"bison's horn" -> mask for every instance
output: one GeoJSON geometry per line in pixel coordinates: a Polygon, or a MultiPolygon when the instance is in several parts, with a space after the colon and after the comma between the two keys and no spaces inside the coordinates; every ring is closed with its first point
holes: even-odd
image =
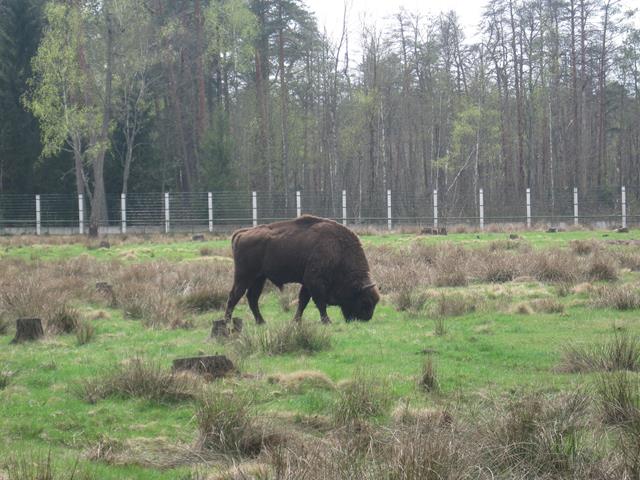
{"type": "Polygon", "coordinates": [[[366,285],[361,288],[361,291],[365,291],[372,288],[376,287],[376,285],[375,283],[371,283],[366,285]]]}

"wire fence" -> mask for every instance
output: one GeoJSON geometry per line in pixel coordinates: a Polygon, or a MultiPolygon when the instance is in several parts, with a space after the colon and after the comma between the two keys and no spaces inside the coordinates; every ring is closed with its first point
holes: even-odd
{"type": "MultiPolygon", "coordinates": [[[[250,192],[140,193],[107,196],[108,219],[97,225],[99,232],[105,234],[129,233],[216,232],[292,218],[306,213],[333,219],[347,225],[394,229],[407,226],[440,227],[462,224],[481,229],[493,224],[510,223],[531,227],[537,224],[564,226],[579,224],[603,228],[640,225],[640,186],[599,188],[582,192],[575,188],[559,189],[544,192],[507,190],[484,188],[461,195],[435,191],[424,193],[391,190],[375,192],[337,191],[250,192]]],[[[83,195],[44,194],[40,195],[2,194],[0,198],[0,234],[85,234],[91,229],[91,205],[83,195]]]]}

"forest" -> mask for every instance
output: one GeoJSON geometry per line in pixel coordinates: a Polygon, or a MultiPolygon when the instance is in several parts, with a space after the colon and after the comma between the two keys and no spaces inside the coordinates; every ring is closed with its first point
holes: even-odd
{"type": "Polygon", "coordinates": [[[286,199],[297,189],[334,199],[347,189],[361,206],[383,202],[387,188],[418,199],[437,189],[448,198],[475,201],[478,188],[506,204],[528,187],[535,198],[549,198],[570,187],[607,193],[640,186],[640,31],[636,13],[614,0],[487,0],[478,29],[466,32],[454,11],[428,16],[402,10],[381,22],[361,22],[358,33],[348,30],[347,8],[336,13],[343,27],[336,37],[327,35],[303,0],[0,0],[0,193],[82,193],[89,200],[92,221],[101,222],[108,217],[106,193],[148,192],[257,191],[283,194],[286,199]]]}

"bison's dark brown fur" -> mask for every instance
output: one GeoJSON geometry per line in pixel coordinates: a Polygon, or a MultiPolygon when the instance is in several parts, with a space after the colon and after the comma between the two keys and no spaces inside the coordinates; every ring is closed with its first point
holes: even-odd
{"type": "Polygon", "coordinates": [[[370,320],[379,299],[379,294],[370,276],[369,266],[358,237],[347,228],[331,220],[306,215],[299,218],[236,231],[232,237],[232,244],[235,267],[234,284],[230,292],[225,313],[225,320],[230,321],[235,306],[246,292],[249,305],[257,323],[262,324],[264,320],[259,310],[258,301],[267,278],[279,288],[288,283],[301,283],[295,320],[299,321],[310,299],[314,300],[324,323],[330,323],[326,310],[327,305],[339,305],[346,320],[370,320]]]}

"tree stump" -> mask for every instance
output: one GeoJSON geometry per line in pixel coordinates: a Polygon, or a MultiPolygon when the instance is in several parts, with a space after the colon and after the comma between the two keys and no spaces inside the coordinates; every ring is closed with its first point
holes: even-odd
{"type": "Polygon", "coordinates": [[[243,326],[243,319],[235,317],[232,320],[232,327],[230,331],[229,326],[224,319],[215,321],[214,320],[211,333],[211,337],[229,337],[231,333],[238,334],[242,332],[243,326]]]}
{"type": "Polygon", "coordinates": [[[104,249],[110,249],[110,242],[106,240],[102,240],[99,245],[99,248],[104,249]]]}
{"type": "Polygon", "coordinates": [[[190,371],[207,376],[211,379],[221,378],[236,370],[233,362],[225,356],[221,355],[216,355],[212,356],[206,356],[183,358],[173,360],[173,371],[190,371]]]}
{"type": "Polygon", "coordinates": [[[205,241],[205,236],[202,234],[197,234],[192,236],[192,241],[197,242],[201,242],[205,241]]]}
{"type": "Polygon", "coordinates": [[[34,341],[44,336],[44,334],[41,319],[35,318],[21,318],[16,321],[16,333],[15,338],[10,342],[13,344],[22,343],[28,341],[34,341]]]}
{"type": "Polygon", "coordinates": [[[110,306],[115,307],[117,303],[115,293],[113,289],[112,285],[107,282],[97,282],[95,286],[97,291],[98,292],[108,298],[110,306]]]}
{"type": "Polygon", "coordinates": [[[212,330],[211,333],[211,337],[228,337],[230,333],[226,322],[223,318],[223,320],[218,320],[213,322],[212,330]]]}
{"type": "Polygon", "coordinates": [[[629,228],[627,227],[621,227],[614,230],[618,233],[629,233],[629,228]]]}

